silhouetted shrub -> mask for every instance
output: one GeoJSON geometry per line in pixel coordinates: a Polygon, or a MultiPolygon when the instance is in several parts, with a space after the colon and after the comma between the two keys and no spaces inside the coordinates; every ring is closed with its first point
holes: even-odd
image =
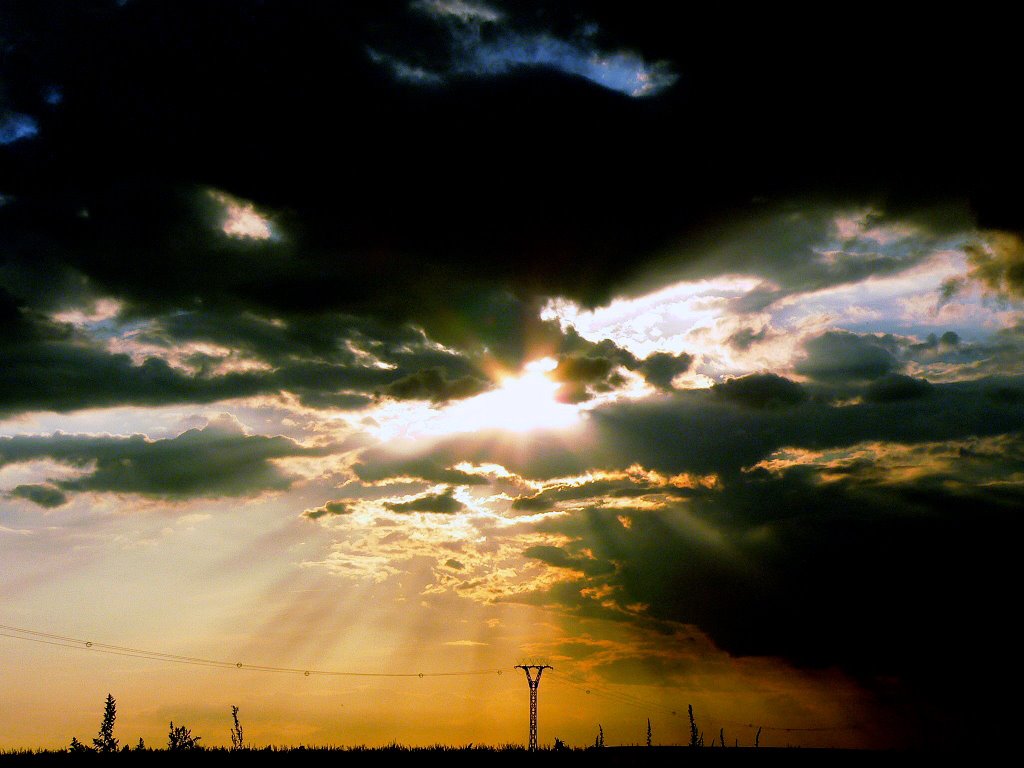
{"type": "Polygon", "coordinates": [[[238,714],[239,708],[236,706],[232,706],[232,713],[233,724],[230,735],[231,737],[232,750],[240,750],[244,748],[243,730],[239,723],[238,714]]]}
{"type": "Polygon", "coordinates": [[[69,752],[75,754],[91,753],[95,751],[93,748],[87,746],[78,740],[77,737],[73,737],[68,749],[69,752]]]}
{"type": "Polygon", "coordinates": [[[170,751],[185,751],[199,749],[198,743],[202,737],[193,737],[189,729],[184,726],[175,727],[172,720],[170,724],[167,749],[170,751]]]}

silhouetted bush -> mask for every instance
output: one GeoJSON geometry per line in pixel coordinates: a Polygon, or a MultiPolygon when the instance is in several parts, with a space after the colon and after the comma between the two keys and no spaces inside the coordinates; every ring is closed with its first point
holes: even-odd
{"type": "Polygon", "coordinates": [[[190,730],[183,726],[175,727],[172,720],[170,723],[168,739],[168,750],[178,752],[199,749],[198,743],[202,737],[193,737],[190,730]]]}

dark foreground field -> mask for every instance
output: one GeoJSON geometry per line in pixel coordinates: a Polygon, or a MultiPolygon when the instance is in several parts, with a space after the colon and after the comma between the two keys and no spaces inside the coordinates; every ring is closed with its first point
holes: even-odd
{"type": "Polygon", "coordinates": [[[233,752],[223,749],[196,750],[180,752],[149,750],[106,755],[57,752],[21,752],[0,754],[0,768],[87,767],[159,768],[172,765],[238,767],[269,766],[273,768],[345,768],[420,764],[460,766],[595,766],[659,768],[665,766],[769,765],[790,768],[806,766],[853,766],[906,765],[909,760],[934,757],[926,753],[887,752],[856,750],[762,748],[614,747],[558,750],[544,749],[531,753],[524,748],[508,747],[438,747],[324,748],[254,749],[233,752]]]}

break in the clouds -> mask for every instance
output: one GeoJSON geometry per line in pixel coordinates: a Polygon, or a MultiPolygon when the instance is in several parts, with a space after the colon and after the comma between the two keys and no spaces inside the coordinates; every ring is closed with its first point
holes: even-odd
{"type": "Polygon", "coordinates": [[[594,23],[582,24],[571,38],[563,38],[541,29],[519,27],[515,18],[496,7],[481,3],[440,0],[424,0],[410,4],[410,10],[428,17],[443,28],[447,36],[447,59],[425,57],[424,63],[413,63],[399,55],[392,55],[373,48],[367,49],[371,60],[389,69],[399,80],[418,85],[439,85],[449,78],[468,77],[493,77],[530,69],[547,69],[582,78],[600,86],[633,97],[653,96],[672,86],[679,77],[666,61],[648,62],[638,53],[627,50],[604,50],[596,43],[597,27],[594,23]]]}

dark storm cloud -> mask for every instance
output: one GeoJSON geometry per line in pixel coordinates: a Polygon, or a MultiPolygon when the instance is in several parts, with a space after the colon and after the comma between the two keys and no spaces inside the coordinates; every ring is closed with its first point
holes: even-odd
{"type": "Polygon", "coordinates": [[[872,381],[895,371],[900,366],[894,353],[898,350],[894,339],[885,336],[861,335],[839,331],[830,331],[807,341],[804,346],[806,357],[795,365],[795,371],[821,382],[833,384],[842,384],[872,381]]]}
{"type": "Polygon", "coordinates": [[[538,494],[533,496],[521,496],[514,499],[511,505],[511,509],[515,511],[529,512],[548,511],[554,507],[555,500],[544,494],[538,494]]]}
{"type": "Polygon", "coordinates": [[[384,506],[393,512],[404,513],[422,512],[431,513],[451,514],[465,510],[465,505],[453,496],[454,491],[450,488],[440,493],[429,494],[404,502],[385,502],[384,506]]]}
{"type": "Polygon", "coordinates": [[[713,386],[712,392],[727,400],[754,408],[772,408],[798,405],[808,399],[807,391],[800,384],[775,374],[750,374],[750,375],[728,379],[713,386]]]}
{"type": "MultiPolygon", "coordinates": [[[[921,195],[967,197],[985,224],[1011,227],[1016,208],[992,191],[1016,191],[1014,163],[957,154],[975,123],[953,115],[923,127],[914,110],[940,91],[970,82],[975,95],[988,93],[1004,70],[989,57],[960,59],[962,69],[913,70],[911,83],[891,77],[894,53],[858,65],[857,76],[875,84],[871,101],[896,129],[870,134],[835,120],[822,132],[819,117],[832,109],[833,85],[855,71],[835,57],[812,68],[796,67],[794,31],[776,22],[747,37],[715,17],[681,25],[678,15],[657,4],[572,4],[504,10],[515,29],[547,28],[564,40],[588,18],[597,25],[600,51],[626,46],[676,63],[684,81],[652,100],[629,99],[547,68],[425,91],[397,83],[366,55],[367,46],[425,56],[446,50],[443,25],[403,3],[207,3],[184,0],[178,3],[101,4],[17,3],[2,23],[7,49],[1,74],[16,110],[38,114],[39,136],[1,146],[6,189],[19,211],[3,214],[4,255],[20,269],[37,257],[74,265],[94,289],[149,311],[216,307],[369,313],[394,323],[442,324],[444,313],[480,291],[503,287],[523,296],[560,295],[590,304],[608,299],[623,280],[645,272],[655,252],[744,207],[755,194],[772,201],[800,193],[810,171],[825,173],[838,201],[881,198],[895,219],[915,210],[921,195]],[[251,202],[271,218],[277,239],[256,243],[218,233],[212,187],[251,202]],[[57,82],[64,100],[39,112],[40,96],[57,82]],[[942,146],[945,163],[937,170],[933,148],[942,146]],[[985,184],[967,174],[986,167],[985,184]]],[[[865,256],[870,243],[841,244],[826,261],[808,250],[816,234],[779,269],[784,290],[825,285],[905,267],[918,256],[879,247],[877,258],[865,256]]],[[[748,266],[775,250],[770,232],[763,248],[744,247],[739,264],[748,266]]],[[[983,155],[1017,144],[999,130],[987,132],[983,155]]],[[[827,231],[827,216],[810,228],[827,231]]]]}
{"type": "Polygon", "coordinates": [[[426,368],[417,371],[392,382],[383,389],[384,393],[398,400],[428,400],[434,402],[443,402],[453,399],[460,399],[482,392],[491,385],[487,380],[470,376],[465,376],[452,380],[448,379],[443,370],[435,368],[426,368]]]}
{"type": "Polygon", "coordinates": [[[889,374],[872,382],[865,391],[865,398],[872,402],[890,402],[928,396],[932,390],[932,386],[928,381],[900,374],[889,374]]]}
{"type": "Polygon", "coordinates": [[[560,332],[556,343],[564,350],[557,358],[557,365],[550,378],[563,383],[558,397],[567,402],[582,402],[588,400],[593,394],[610,391],[623,385],[625,380],[619,368],[640,373],[649,384],[659,389],[672,390],[671,381],[678,374],[689,370],[694,360],[693,356],[683,353],[677,355],[661,352],[654,353],[641,360],[609,339],[593,342],[583,339],[571,326],[564,333],[560,332]]]}
{"type": "Polygon", "coordinates": [[[603,574],[614,572],[615,568],[613,563],[579,555],[573,555],[560,547],[544,545],[538,545],[527,548],[523,553],[525,557],[533,558],[553,567],[565,569],[579,570],[588,576],[603,574]]]}
{"type": "MultiPolygon", "coordinates": [[[[330,448],[307,448],[288,438],[246,435],[234,420],[222,416],[201,429],[192,429],[170,439],[148,440],[142,436],[75,435],[59,433],[47,436],[0,437],[0,467],[40,459],[47,459],[82,470],[81,476],[69,479],[50,479],[48,484],[62,493],[84,492],[130,493],[170,499],[254,495],[266,490],[288,489],[295,477],[273,462],[277,459],[323,456],[330,448]]],[[[55,498],[31,492],[22,495],[39,504],[55,498]]]]}
{"type": "Polygon", "coordinates": [[[350,502],[342,501],[329,501],[319,507],[305,510],[302,515],[312,520],[316,520],[325,517],[351,514],[353,510],[350,502]]]}
{"type": "Polygon", "coordinates": [[[646,357],[637,365],[637,369],[645,378],[648,383],[660,389],[667,390],[672,389],[672,381],[676,376],[689,370],[694,361],[694,356],[684,353],[674,355],[662,352],[656,352],[646,357]]]}
{"type": "Polygon", "coordinates": [[[153,405],[184,401],[202,403],[271,391],[273,386],[253,373],[230,373],[220,376],[192,376],[173,368],[163,359],[151,357],[136,366],[127,354],[113,354],[84,339],[67,326],[43,320],[30,322],[21,317],[15,307],[5,318],[0,318],[0,325],[4,332],[0,344],[4,364],[0,372],[0,414],[34,410],[70,411],[82,408],[128,404],[153,405]]]}
{"type": "Polygon", "coordinates": [[[409,329],[374,328],[370,323],[345,317],[291,316],[286,320],[193,311],[146,320],[145,331],[130,333],[133,342],[151,345],[142,363],[135,363],[128,354],[108,352],[101,337],[132,328],[112,320],[94,334],[28,311],[9,295],[0,294],[0,348],[5,364],[0,374],[0,414],[31,410],[67,411],[124,404],[157,405],[180,402],[202,403],[285,391],[295,393],[306,406],[325,408],[351,408],[369,404],[376,395],[439,402],[480,392],[492,385],[473,363],[463,356],[430,348],[422,334],[409,329]],[[164,356],[172,356],[179,345],[189,342],[212,342],[226,348],[233,357],[225,358],[199,353],[182,359],[192,370],[172,366],[164,356]],[[264,370],[218,372],[218,365],[239,358],[266,364],[264,370]]]}
{"type": "Polygon", "coordinates": [[[763,327],[756,331],[751,328],[744,328],[732,334],[727,340],[730,345],[737,349],[745,351],[755,344],[768,338],[769,332],[767,327],[763,327]]]}
{"type": "MultiPolygon", "coordinates": [[[[478,485],[487,484],[487,480],[479,475],[466,473],[453,468],[449,465],[441,466],[433,456],[405,461],[402,467],[402,477],[430,483],[449,483],[455,485],[478,485]]],[[[365,483],[374,483],[394,479],[393,467],[380,465],[374,461],[356,463],[353,469],[358,478],[365,483]]],[[[459,462],[455,460],[452,464],[459,462]]]]}
{"type": "Polygon", "coordinates": [[[7,495],[12,498],[21,498],[26,499],[44,508],[55,508],[68,503],[68,496],[58,488],[49,484],[22,484],[13,488],[7,495]]]}
{"type": "MultiPolygon", "coordinates": [[[[729,654],[783,657],[800,666],[844,668],[870,687],[891,685],[906,695],[926,693],[937,711],[913,713],[953,724],[963,697],[990,686],[981,677],[995,674],[1012,649],[1011,617],[1003,606],[1005,585],[1013,582],[1014,549],[1023,531],[1015,511],[1023,500],[1018,485],[979,486],[959,472],[881,487],[853,472],[842,480],[822,484],[814,470],[797,467],[776,476],[753,472],[715,493],[695,498],[686,509],[632,513],[630,529],[624,531],[615,512],[594,510],[571,518],[550,519],[542,528],[573,540],[551,563],[563,567],[586,550],[590,558],[618,563],[618,569],[575,581],[540,598],[580,612],[605,614],[607,607],[594,605],[580,589],[607,586],[614,589],[598,591],[621,607],[643,603],[653,618],[696,625],[729,654]],[[973,605],[971,620],[950,620],[950,605],[973,605]]],[[[1010,451],[1020,457],[1020,442],[1010,451]]]]}

